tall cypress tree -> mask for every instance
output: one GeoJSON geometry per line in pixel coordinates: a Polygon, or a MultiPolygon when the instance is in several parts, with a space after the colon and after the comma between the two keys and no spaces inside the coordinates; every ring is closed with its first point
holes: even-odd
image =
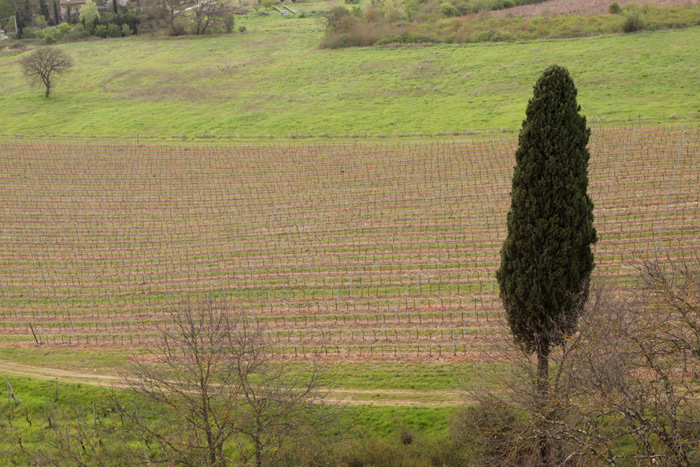
{"type": "Polygon", "coordinates": [[[529,101],[520,135],[512,183],[512,203],[507,219],[507,237],[502,247],[500,268],[497,273],[501,297],[515,341],[526,351],[536,353],[538,357],[538,392],[546,395],[548,391],[549,356],[553,346],[561,344],[566,336],[575,332],[578,317],[588,297],[589,279],[595,262],[590,246],[597,241],[593,220],[593,204],[587,193],[589,152],[587,148],[590,133],[576,100],[577,90],[566,68],[551,65],[535,84],[533,98],[529,101]]]}
{"type": "Polygon", "coordinates": [[[24,29],[30,25],[32,20],[32,11],[31,6],[28,0],[24,0],[22,5],[16,12],[17,29],[17,33],[16,37],[19,39],[23,38],[24,29]]]}
{"type": "Polygon", "coordinates": [[[61,20],[58,7],[58,0],[54,0],[53,5],[54,14],[55,24],[60,24],[61,22],[61,20]]]}
{"type": "Polygon", "coordinates": [[[39,11],[40,15],[44,16],[45,20],[50,23],[52,21],[51,18],[46,0],[39,0],[39,11]]]}

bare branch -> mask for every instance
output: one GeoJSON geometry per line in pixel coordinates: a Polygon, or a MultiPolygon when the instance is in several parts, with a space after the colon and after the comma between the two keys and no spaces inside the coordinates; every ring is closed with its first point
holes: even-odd
{"type": "Polygon", "coordinates": [[[72,58],[60,49],[53,47],[40,47],[30,54],[21,58],[20,61],[25,75],[30,82],[43,84],[45,88],[45,98],[49,97],[51,88],[56,75],[63,74],[73,66],[72,58]]]}

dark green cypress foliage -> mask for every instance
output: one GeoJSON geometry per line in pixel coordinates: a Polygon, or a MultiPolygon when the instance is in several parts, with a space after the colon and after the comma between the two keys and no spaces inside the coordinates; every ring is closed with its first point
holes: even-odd
{"type": "Polygon", "coordinates": [[[25,0],[22,7],[21,12],[25,26],[27,26],[31,25],[33,16],[33,13],[31,4],[29,0],[25,0]]]}
{"type": "Polygon", "coordinates": [[[43,15],[46,20],[50,22],[51,18],[49,12],[48,3],[47,5],[46,0],[39,0],[39,5],[40,15],[43,15]]]}
{"type": "Polygon", "coordinates": [[[23,33],[25,28],[30,26],[32,19],[32,11],[31,6],[28,0],[24,0],[22,7],[16,12],[17,30],[17,38],[19,39],[23,38],[23,33]]]}
{"type": "Polygon", "coordinates": [[[56,0],[54,0],[53,4],[54,16],[55,24],[60,24],[61,21],[58,6],[58,1],[56,0]]]}
{"type": "Polygon", "coordinates": [[[587,193],[588,142],[590,133],[576,100],[577,91],[567,69],[552,65],[541,75],[534,88],[534,96],[529,102],[520,134],[512,183],[512,204],[507,219],[507,237],[502,247],[500,268],[497,273],[501,296],[507,315],[507,319],[516,341],[525,351],[537,353],[539,358],[540,389],[546,392],[548,373],[548,356],[553,346],[560,344],[566,336],[575,332],[578,316],[588,296],[589,278],[595,263],[590,246],[597,241],[593,220],[593,204],[587,193]]]}

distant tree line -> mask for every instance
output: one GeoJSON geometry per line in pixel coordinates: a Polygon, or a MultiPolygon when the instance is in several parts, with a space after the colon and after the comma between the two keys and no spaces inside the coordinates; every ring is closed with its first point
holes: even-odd
{"type": "Polygon", "coordinates": [[[60,4],[60,0],[0,0],[0,27],[7,28],[14,15],[17,22],[16,39],[38,39],[47,44],[58,42],[80,40],[91,36],[104,38],[111,37],[121,37],[145,32],[155,35],[184,35],[189,34],[200,35],[210,33],[233,33],[235,21],[233,8],[222,0],[150,0],[138,5],[121,5],[115,0],[89,0],[78,8],[60,4]]]}

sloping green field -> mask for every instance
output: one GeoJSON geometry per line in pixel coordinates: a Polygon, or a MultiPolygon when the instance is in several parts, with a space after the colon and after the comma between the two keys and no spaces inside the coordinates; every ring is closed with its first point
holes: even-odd
{"type": "Polygon", "coordinates": [[[0,106],[3,110],[0,135],[79,137],[197,137],[206,136],[250,138],[255,137],[431,135],[518,128],[535,80],[546,66],[556,63],[569,67],[579,89],[579,102],[590,121],[601,123],[632,119],[650,122],[697,119],[700,112],[700,57],[697,46],[700,39],[700,28],[625,35],[510,43],[326,50],[317,48],[324,29],[322,18],[239,17],[237,27],[244,24],[249,32],[199,38],[156,39],[146,36],[72,43],[59,46],[72,55],[77,65],[57,83],[53,97],[44,100],[41,89],[29,87],[22,75],[18,61],[27,51],[0,55],[0,106]]]}

